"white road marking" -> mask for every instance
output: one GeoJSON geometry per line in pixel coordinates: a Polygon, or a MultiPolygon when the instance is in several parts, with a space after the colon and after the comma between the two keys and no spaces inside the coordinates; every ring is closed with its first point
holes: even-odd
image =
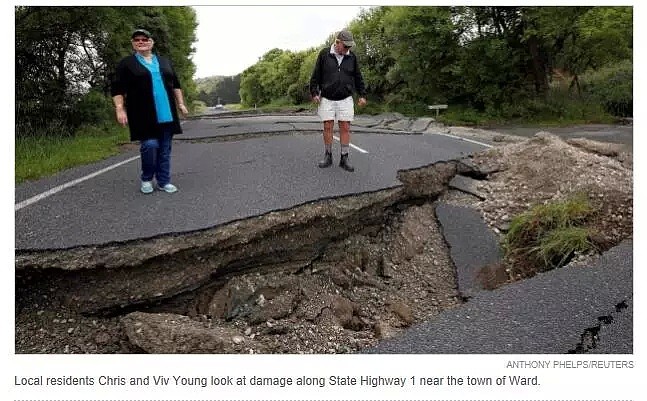
{"type": "Polygon", "coordinates": [[[56,187],[37,195],[15,204],[15,211],[17,211],[27,206],[28,206],[68,188],[106,172],[125,164],[140,158],[140,156],[136,156],[120,162],[102,169],[93,173],[66,183],[56,187]]]}
{"type": "MultiPolygon", "coordinates": [[[[15,211],[17,211],[59,192],[65,189],[92,178],[125,164],[140,158],[140,156],[136,156],[131,158],[107,167],[88,175],[66,183],[56,187],[37,195],[15,204],[15,211]]],[[[179,122],[182,126],[187,120],[183,120],[179,122]]]]}
{"type": "MultiPolygon", "coordinates": [[[[57,193],[65,189],[97,176],[125,164],[140,158],[140,156],[136,156],[131,158],[107,167],[93,173],[53,188],[49,190],[37,195],[15,204],[15,211],[19,210],[57,193]]],[[[437,135],[442,135],[456,139],[473,143],[490,148],[494,146],[488,144],[448,134],[441,133],[437,133],[437,135]]],[[[349,146],[358,151],[365,154],[370,152],[350,143],[349,146]]],[[[335,140],[340,141],[339,137],[333,136],[335,140]]]]}
{"type": "MultiPolygon", "coordinates": [[[[351,143],[351,144],[348,145],[354,149],[358,150],[359,152],[367,154],[369,152],[361,148],[356,146],[351,143]]],[[[333,136],[335,140],[340,141],[339,137],[335,136],[333,136]]]]}
{"type": "Polygon", "coordinates": [[[449,137],[456,139],[465,141],[473,143],[490,148],[494,147],[491,145],[476,141],[457,136],[451,135],[452,134],[437,133],[433,133],[433,134],[446,136],[449,137]]]}

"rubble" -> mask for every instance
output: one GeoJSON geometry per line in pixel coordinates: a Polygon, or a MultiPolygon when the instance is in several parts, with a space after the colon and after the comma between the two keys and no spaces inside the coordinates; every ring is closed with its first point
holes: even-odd
{"type": "Polygon", "coordinates": [[[16,353],[353,353],[398,334],[417,322],[431,319],[445,309],[459,307],[463,301],[458,291],[455,268],[435,215],[435,205],[439,200],[475,208],[494,232],[504,232],[512,217],[535,204],[561,199],[575,192],[585,192],[594,200],[599,243],[611,246],[632,235],[633,207],[631,155],[620,161],[617,154],[597,151],[589,143],[585,151],[546,132],[526,141],[510,140],[508,144],[480,152],[467,159],[443,162],[397,173],[403,186],[382,191],[314,202],[201,231],[100,247],[82,247],[66,250],[16,253],[16,353]],[[450,188],[449,183],[457,174],[475,180],[469,184],[479,197],[450,188]]]}

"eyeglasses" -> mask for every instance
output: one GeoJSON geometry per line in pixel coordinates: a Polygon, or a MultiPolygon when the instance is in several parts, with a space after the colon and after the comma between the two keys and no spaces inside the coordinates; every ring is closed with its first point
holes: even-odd
{"type": "Polygon", "coordinates": [[[343,48],[346,49],[346,50],[351,48],[353,46],[348,46],[344,44],[343,43],[342,41],[338,40],[337,41],[338,44],[343,44],[343,48]]]}

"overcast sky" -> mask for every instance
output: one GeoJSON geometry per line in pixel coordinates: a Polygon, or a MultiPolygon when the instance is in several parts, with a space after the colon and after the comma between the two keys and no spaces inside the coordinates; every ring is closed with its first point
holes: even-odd
{"type": "Polygon", "coordinates": [[[366,6],[305,6],[292,5],[288,6],[194,6],[197,15],[198,25],[196,33],[197,39],[193,60],[196,66],[195,79],[216,75],[232,76],[240,73],[248,67],[256,63],[258,59],[270,50],[276,48],[287,50],[298,51],[321,45],[330,34],[347,26],[366,6]]]}

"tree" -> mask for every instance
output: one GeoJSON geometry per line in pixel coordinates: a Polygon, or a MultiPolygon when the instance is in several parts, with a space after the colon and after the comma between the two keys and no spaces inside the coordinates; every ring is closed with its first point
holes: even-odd
{"type": "Polygon", "coordinates": [[[260,77],[256,64],[243,71],[241,75],[240,92],[241,103],[248,107],[263,103],[263,91],[261,86],[260,77]]]}
{"type": "MultiPolygon", "coordinates": [[[[573,87],[579,87],[578,77],[586,72],[612,66],[604,76],[612,76],[614,80],[627,80],[631,73],[625,62],[633,58],[632,25],[632,7],[529,7],[525,6],[449,7],[412,7],[388,6],[366,9],[348,26],[354,33],[357,45],[353,50],[358,56],[370,96],[384,102],[391,110],[408,104],[426,110],[425,104],[440,102],[466,106],[509,118],[530,115],[549,102],[553,91],[550,81],[556,71],[563,71],[573,78],[573,87]]],[[[267,103],[287,95],[296,104],[307,98],[306,89],[319,49],[330,44],[331,36],[321,46],[297,54],[273,48],[241,75],[241,97],[246,105],[267,103]]],[[[629,84],[616,86],[623,88],[615,97],[620,105],[606,108],[631,110],[629,84]]],[[[605,94],[607,88],[595,90],[605,94]]]]}
{"type": "Polygon", "coordinates": [[[390,54],[395,61],[386,74],[386,78],[392,87],[396,87],[403,99],[414,100],[425,103],[441,102],[446,100],[450,88],[448,84],[456,79],[454,66],[459,57],[459,37],[455,31],[449,7],[391,7],[383,17],[384,29],[384,37],[387,41],[390,54]]]}
{"type": "Polygon", "coordinates": [[[109,86],[114,69],[120,58],[131,53],[130,34],[135,27],[145,27],[153,33],[157,51],[171,58],[182,83],[188,102],[194,97],[196,91],[192,78],[195,68],[190,58],[193,51],[192,44],[195,40],[196,17],[193,9],[186,7],[48,7],[18,6],[15,11],[16,29],[16,135],[58,134],[72,134],[77,126],[86,122],[83,116],[91,116],[91,123],[96,122],[96,115],[102,115],[78,107],[105,107],[108,103],[109,86]],[[102,93],[106,101],[97,101],[96,93],[102,93]],[[59,127],[55,133],[51,127],[59,127]]]}
{"type": "Polygon", "coordinates": [[[384,16],[389,12],[390,7],[377,7],[367,10],[363,10],[357,19],[350,24],[350,29],[354,34],[357,45],[353,51],[357,53],[365,82],[370,96],[375,97],[377,101],[382,101],[388,93],[392,92],[405,81],[389,81],[387,77],[388,71],[395,67],[396,61],[390,49],[391,43],[385,32],[384,16]]]}

